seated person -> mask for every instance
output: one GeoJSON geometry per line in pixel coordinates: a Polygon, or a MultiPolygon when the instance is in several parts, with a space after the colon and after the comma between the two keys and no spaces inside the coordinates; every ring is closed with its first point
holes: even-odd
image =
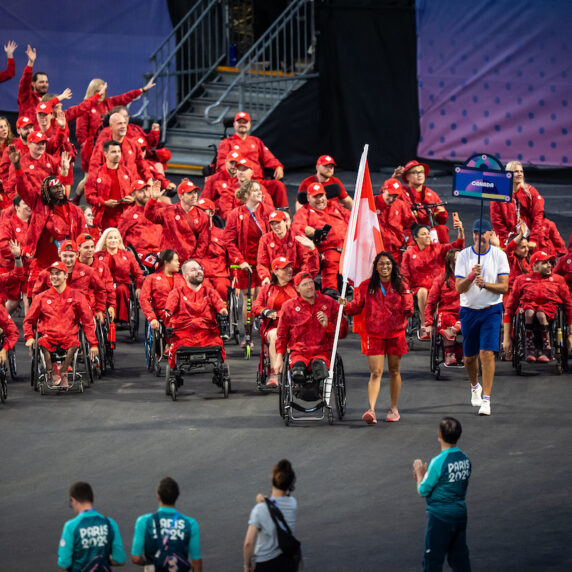
{"type": "Polygon", "coordinates": [[[93,315],[86,298],[82,293],[69,287],[67,283],[68,269],[60,260],[50,265],[50,278],[52,287],[34,297],[28,313],[23,322],[24,335],[27,348],[35,347],[35,329],[39,334],[38,344],[44,356],[46,367],[51,384],[64,388],[68,387],[67,372],[72,363],[74,355],[80,345],[78,334],[80,323],[90,346],[89,357],[93,361],[98,355],[98,344],[96,336],[93,315]],[[67,352],[59,372],[56,364],[52,364],[51,352],[55,352],[59,347],[67,352]]]}
{"type": "Polygon", "coordinates": [[[572,293],[572,232],[571,232],[567,254],[560,258],[554,269],[554,273],[560,275],[564,277],[571,293],[572,293]]]}
{"type": "Polygon", "coordinates": [[[267,387],[278,387],[278,378],[274,368],[276,360],[276,341],[278,321],[282,306],[285,301],[297,297],[297,293],[292,283],[293,270],[291,261],[284,257],[277,257],[272,262],[272,273],[270,281],[263,286],[254,302],[252,309],[255,316],[261,316],[264,320],[261,330],[261,337],[268,346],[270,361],[270,374],[266,383],[267,387]]]}
{"type": "MultiPolygon", "coordinates": [[[[319,389],[320,383],[328,376],[338,314],[338,303],[330,297],[316,292],[314,282],[310,274],[303,272],[296,275],[293,282],[299,296],[287,301],[282,305],[276,340],[276,360],[274,366],[275,373],[280,374],[283,369],[283,359],[287,349],[290,350],[289,364],[292,369],[292,381],[301,385],[300,398],[309,401],[320,399],[319,389]],[[311,371],[313,382],[306,383],[311,371]]],[[[348,328],[346,320],[342,317],[339,337],[344,338],[347,334],[348,328]]]]}
{"type": "Polygon", "coordinates": [[[446,254],[452,248],[464,249],[464,230],[461,221],[456,221],[455,226],[458,232],[458,237],[455,242],[447,244],[433,243],[431,239],[429,227],[418,225],[412,229],[413,245],[408,247],[403,255],[401,269],[414,295],[416,295],[420,314],[420,318],[422,327],[418,337],[423,340],[431,339],[429,333],[425,327],[425,309],[428,292],[433,282],[443,266],[446,254]]]}
{"type": "Polygon", "coordinates": [[[554,259],[556,259],[567,254],[567,249],[565,243],[554,222],[544,216],[542,224],[542,231],[539,237],[538,250],[546,252],[554,259]]]}
{"type": "Polygon", "coordinates": [[[457,334],[461,331],[461,325],[459,317],[460,305],[460,295],[456,289],[456,282],[454,271],[459,249],[452,249],[447,252],[445,263],[445,271],[434,280],[428,295],[425,311],[425,324],[427,329],[433,325],[435,312],[438,311],[436,328],[438,333],[442,335],[444,340],[444,356],[446,365],[454,365],[463,358],[462,345],[455,342],[457,334]]]}
{"type": "Polygon", "coordinates": [[[204,283],[204,272],[200,264],[195,259],[190,259],[183,264],[181,270],[185,283],[170,292],[165,305],[165,326],[173,330],[169,355],[169,364],[173,369],[176,364],[176,355],[178,348],[183,346],[198,347],[208,347],[217,346],[221,348],[221,353],[224,361],[226,355],[217,325],[217,314],[229,315],[225,304],[213,287],[204,283]]]}
{"type": "MultiPolygon", "coordinates": [[[[551,259],[549,254],[539,251],[532,255],[530,262],[533,270],[527,274],[519,276],[514,282],[504,317],[505,323],[511,323],[513,317],[519,308],[524,311],[525,325],[525,359],[529,362],[550,362],[553,358],[549,330],[549,321],[554,318],[558,310],[559,305],[564,305],[567,321],[572,326],[572,301],[568,288],[563,277],[552,273],[551,259]],[[540,331],[542,342],[542,351],[537,355],[534,339],[534,323],[535,317],[540,325],[540,331]]],[[[507,354],[512,352],[512,339],[508,336],[505,340],[505,350],[507,354]]],[[[572,327],[568,337],[568,347],[572,348],[572,327]]]]}
{"type": "Polygon", "coordinates": [[[3,336],[3,343],[0,352],[0,366],[5,366],[7,359],[7,352],[12,349],[13,349],[19,338],[19,331],[5,307],[0,304],[0,335],[3,336]]]}
{"type": "Polygon", "coordinates": [[[287,226],[288,215],[283,211],[273,211],[269,216],[268,220],[271,231],[264,234],[261,238],[258,246],[257,265],[257,271],[263,285],[271,281],[270,265],[272,261],[280,257],[286,258],[292,263],[292,270],[294,274],[304,270],[314,277],[319,273],[319,260],[318,251],[313,241],[303,234],[295,235],[293,230],[287,226]]]}
{"type": "Polygon", "coordinates": [[[307,189],[308,203],[298,210],[295,215],[292,226],[294,234],[304,234],[316,243],[320,254],[321,262],[322,291],[330,290],[337,300],[337,293],[338,283],[337,279],[340,257],[346,235],[350,212],[338,204],[327,200],[324,186],[320,183],[314,183],[307,189]],[[325,225],[329,225],[330,229],[325,238],[323,232],[325,225]]]}

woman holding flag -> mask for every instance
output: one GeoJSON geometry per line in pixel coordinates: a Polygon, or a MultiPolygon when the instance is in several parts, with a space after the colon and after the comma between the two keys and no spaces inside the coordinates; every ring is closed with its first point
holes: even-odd
{"type": "Polygon", "coordinates": [[[390,383],[391,406],[385,420],[391,422],[399,421],[400,417],[397,406],[401,386],[400,363],[402,355],[408,353],[405,331],[408,316],[413,314],[413,297],[406,282],[402,277],[397,262],[389,252],[380,252],[374,259],[371,277],[360,284],[354,291],[354,300],[350,303],[344,298],[339,298],[338,302],[344,306],[344,314],[355,315],[363,312],[365,332],[362,338],[362,353],[367,356],[370,375],[368,390],[369,408],[361,418],[368,424],[377,424],[375,407],[380,388],[385,358],[387,354],[390,383]]]}

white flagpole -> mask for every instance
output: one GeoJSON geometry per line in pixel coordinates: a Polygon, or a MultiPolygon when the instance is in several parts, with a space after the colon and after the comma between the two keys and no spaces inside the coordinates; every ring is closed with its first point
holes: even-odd
{"type": "MultiPolygon", "coordinates": [[[[342,286],[341,297],[345,297],[347,286],[350,262],[353,256],[354,236],[357,223],[366,164],[369,145],[365,144],[361,158],[356,181],[356,186],[353,204],[345,242],[344,258],[342,272],[343,281],[342,286]]],[[[330,362],[329,374],[324,386],[324,399],[327,407],[330,407],[331,392],[333,377],[333,372],[343,312],[343,306],[339,305],[335,333],[330,362]]]]}

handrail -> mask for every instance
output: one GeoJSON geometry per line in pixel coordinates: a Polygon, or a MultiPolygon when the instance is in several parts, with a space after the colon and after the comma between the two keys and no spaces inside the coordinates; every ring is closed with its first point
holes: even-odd
{"type": "Polygon", "coordinates": [[[210,115],[212,110],[222,105],[231,93],[239,89],[239,109],[247,109],[260,125],[281,100],[296,87],[296,83],[291,79],[299,79],[308,74],[314,67],[314,50],[310,50],[314,36],[314,0],[294,0],[249,50],[242,57],[236,65],[239,72],[216,102],[205,108],[204,115],[209,124],[220,123],[230,108],[228,104],[216,118],[211,119],[210,115]],[[260,67],[260,61],[268,61],[268,57],[271,63],[289,61],[294,70],[293,77],[278,77],[270,75],[266,79],[254,71],[260,67]],[[258,85],[256,93],[252,89],[252,95],[248,99],[248,89],[256,84],[258,85]],[[304,21],[309,17],[309,26],[303,27],[304,21]],[[268,99],[272,101],[271,106],[264,102],[268,99]],[[301,69],[297,69],[295,65],[302,65],[301,69]],[[287,33],[291,42],[287,43],[287,33]],[[282,86],[283,81],[288,87],[282,86]]]}

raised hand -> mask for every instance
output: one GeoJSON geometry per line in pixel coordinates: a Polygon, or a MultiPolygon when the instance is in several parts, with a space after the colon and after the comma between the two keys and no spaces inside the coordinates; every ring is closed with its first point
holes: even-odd
{"type": "Polygon", "coordinates": [[[155,79],[153,76],[148,82],[142,89],[143,92],[145,92],[156,86],[155,79]]]}
{"type": "Polygon", "coordinates": [[[57,96],[60,101],[64,100],[68,100],[71,99],[72,95],[72,92],[70,88],[66,88],[61,94],[57,96]]]}
{"type": "Polygon", "coordinates": [[[26,51],[26,54],[28,58],[28,64],[29,66],[33,66],[35,62],[37,56],[36,51],[36,49],[32,48],[28,43],[26,51]]]}
{"type": "Polygon", "coordinates": [[[68,175],[71,164],[71,157],[69,153],[67,151],[63,151],[61,154],[61,169],[63,177],[68,175]]]}
{"type": "Polygon", "coordinates": [[[10,41],[5,45],[4,46],[4,51],[6,52],[7,58],[13,58],[14,51],[16,50],[18,46],[17,45],[15,41],[10,41]]]}
{"type": "Polygon", "coordinates": [[[20,153],[13,144],[10,144],[8,148],[8,155],[11,162],[17,170],[18,169],[20,168],[20,153]]]}

